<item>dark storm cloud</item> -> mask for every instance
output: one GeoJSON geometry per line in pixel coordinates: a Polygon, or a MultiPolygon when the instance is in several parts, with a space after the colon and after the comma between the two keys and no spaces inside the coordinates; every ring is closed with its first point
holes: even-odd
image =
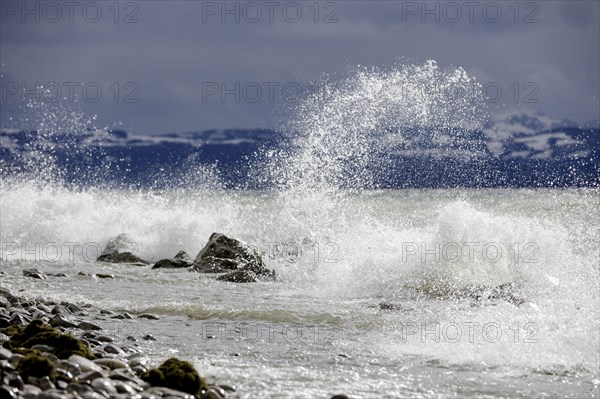
{"type": "MultiPolygon", "coordinates": [[[[295,2],[303,13],[298,22],[292,23],[295,8],[289,7],[287,16],[280,11],[288,2],[279,2],[270,22],[265,2],[238,2],[144,1],[120,3],[119,14],[109,8],[114,2],[96,2],[103,15],[95,24],[89,21],[96,16],[75,10],[72,23],[65,14],[55,23],[45,21],[42,14],[39,24],[30,14],[24,21],[5,4],[20,6],[24,3],[2,1],[1,45],[2,83],[15,82],[30,88],[36,83],[57,82],[67,94],[65,82],[96,83],[103,93],[96,103],[82,98],[81,86],[75,90],[84,109],[110,124],[118,121],[139,134],[235,127],[274,127],[287,111],[281,103],[294,99],[296,86],[305,91],[310,83],[327,74],[342,74],[358,65],[390,68],[402,59],[420,63],[432,58],[443,66],[462,66],[484,83],[492,83],[502,89],[502,96],[497,103],[490,104],[492,111],[503,112],[521,109],[541,109],[552,115],[584,121],[598,118],[600,40],[598,2],[520,2],[515,9],[515,2],[370,2],[364,1],[320,2],[318,15],[312,2],[295,2]],[[238,3],[240,23],[229,13],[224,24],[219,14],[223,6],[234,10],[238,3]],[[537,89],[531,98],[538,101],[524,104],[522,99],[531,94],[532,81],[537,89]],[[255,24],[249,21],[257,17],[252,8],[256,4],[263,14],[255,24]],[[238,92],[239,102],[235,94],[227,94],[222,102],[221,88],[238,92]],[[138,22],[122,23],[127,17],[138,22]],[[497,19],[497,9],[503,14],[497,19]]],[[[16,95],[8,96],[4,85],[5,109],[20,98],[16,95]]],[[[93,2],[80,2],[80,8],[93,2]]],[[[95,86],[87,93],[93,97],[95,86]]],[[[4,125],[7,111],[2,113],[4,125]]]]}

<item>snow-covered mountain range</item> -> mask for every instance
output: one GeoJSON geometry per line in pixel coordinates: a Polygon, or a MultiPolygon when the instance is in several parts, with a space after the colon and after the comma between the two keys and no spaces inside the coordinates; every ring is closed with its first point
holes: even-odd
{"type": "MultiPolygon", "coordinates": [[[[473,132],[450,133],[445,140],[429,141],[412,134],[400,135],[394,134],[374,136],[374,140],[386,140],[392,144],[387,146],[388,168],[379,172],[374,185],[378,187],[519,186],[600,186],[600,123],[596,122],[579,126],[570,120],[557,120],[538,112],[511,115],[488,122],[481,130],[473,132]]],[[[33,131],[2,129],[0,133],[0,164],[3,176],[30,172],[32,168],[46,167],[49,159],[63,171],[62,178],[79,183],[90,180],[100,170],[111,170],[102,176],[113,183],[140,186],[155,186],[159,175],[179,175],[194,165],[210,166],[227,187],[261,188],[264,184],[250,181],[251,167],[260,167],[264,153],[289,141],[290,135],[270,130],[214,130],[156,135],[128,135],[125,131],[117,130],[109,132],[96,131],[56,134],[43,134],[33,131]]]]}

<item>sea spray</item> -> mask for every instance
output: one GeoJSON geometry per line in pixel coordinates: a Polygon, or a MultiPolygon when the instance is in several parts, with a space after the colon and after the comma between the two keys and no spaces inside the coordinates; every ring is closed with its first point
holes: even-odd
{"type": "MultiPolygon", "coordinates": [[[[315,246],[330,245],[341,253],[340,264],[327,266],[337,275],[341,269],[357,262],[369,262],[376,254],[367,255],[368,251],[380,253],[381,249],[363,248],[366,252],[357,257],[350,245],[356,249],[356,242],[340,242],[346,236],[367,235],[362,239],[388,241],[385,225],[375,226],[369,210],[352,207],[352,195],[365,189],[374,189],[400,165],[393,164],[391,157],[397,150],[427,152],[447,158],[447,164],[460,169],[461,162],[482,155],[465,135],[481,126],[486,117],[481,85],[462,68],[440,68],[434,60],[422,64],[400,64],[391,69],[360,68],[349,77],[336,82],[317,85],[318,89],[290,108],[291,117],[285,127],[290,136],[286,147],[266,153],[267,164],[258,175],[276,187],[279,205],[276,211],[281,212],[269,225],[276,235],[301,247],[311,255],[301,259],[295,266],[303,265],[306,270],[314,269],[309,259],[314,258],[315,246]],[[461,159],[455,159],[456,149],[462,147],[461,159]]],[[[331,280],[341,282],[338,277],[331,280]]]]}
{"type": "Polygon", "coordinates": [[[327,191],[342,189],[376,188],[378,174],[385,173],[385,160],[380,157],[409,141],[427,140],[433,144],[457,141],[462,138],[460,132],[478,129],[485,120],[484,103],[480,84],[462,68],[441,69],[434,60],[421,65],[402,64],[390,70],[380,70],[376,68],[362,68],[352,76],[337,82],[325,84],[290,109],[291,117],[285,128],[293,135],[291,147],[270,156],[272,160],[268,167],[269,177],[280,190],[288,192],[327,191]]]}

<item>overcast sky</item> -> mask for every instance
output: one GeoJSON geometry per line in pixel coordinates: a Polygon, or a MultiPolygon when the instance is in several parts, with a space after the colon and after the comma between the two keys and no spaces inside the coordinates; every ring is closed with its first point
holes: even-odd
{"type": "Polygon", "coordinates": [[[538,108],[552,116],[582,122],[599,119],[600,59],[599,1],[476,2],[328,1],[267,1],[247,2],[153,1],[109,2],[26,2],[1,0],[2,126],[9,126],[8,118],[17,114],[17,107],[37,94],[26,93],[24,101],[18,90],[34,88],[36,83],[48,85],[51,98],[58,92],[69,101],[70,89],[87,114],[98,114],[98,119],[112,127],[118,123],[132,133],[149,134],[223,128],[276,127],[285,114],[283,103],[294,99],[298,89],[305,91],[324,75],[341,76],[359,65],[389,68],[400,62],[422,63],[432,58],[442,67],[462,66],[487,87],[492,111],[499,113],[538,108]]]}

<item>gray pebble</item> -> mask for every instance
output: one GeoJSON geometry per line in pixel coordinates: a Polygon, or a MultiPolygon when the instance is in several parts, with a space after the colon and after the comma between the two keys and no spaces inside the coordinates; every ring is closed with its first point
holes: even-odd
{"type": "Polygon", "coordinates": [[[122,368],[126,368],[128,367],[127,363],[124,362],[120,360],[112,358],[105,358],[101,359],[95,359],[94,362],[95,363],[99,365],[107,367],[112,370],[122,368]]]}
{"type": "Polygon", "coordinates": [[[106,310],[102,309],[101,311],[100,309],[100,314],[113,316],[116,315],[115,312],[108,310],[106,310]]]}
{"type": "Polygon", "coordinates": [[[102,371],[101,367],[100,367],[90,360],[78,355],[71,355],[68,360],[72,363],[77,364],[82,372],[95,371],[102,371]]]}
{"type": "Polygon", "coordinates": [[[26,397],[28,396],[35,397],[39,396],[42,392],[42,390],[38,387],[34,385],[30,384],[25,384],[23,390],[23,396],[26,397]]]}
{"type": "Polygon", "coordinates": [[[202,399],[224,399],[225,396],[220,394],[219,391],[213,388],[208,388],[204,394],[202,395],[202,399]]]}
{"type": "Polygon", "coordinates": [[[60,360],[54,363],[54,364],[58,371],[58,369],[60,369],[64,370],[74,376],[81,374],[81,367],[76,363],[66,360],[60,360]]]}
{"type": "Polygon", "coordinates": [[[124,352],[121,348],[114,344],[110,343],[103,347],[103,349],[106,353],[115,354],[120,354],[120,355],[124,354],[124,352]]]}
{"type": "MultiPolygon", "coordinates": [[[[139,391],[133,388],[130,384],[120,381],[119,381],[115,383],[115,388],[118,393],[125,394],[132,396],[138,393],[139,391]]],[[[140,390],[141,392],[141,387],[140,390]]]]}
{"type": "Polygon", "coordinates": [[[73,379],[73,374],[70,372],[64,369],[60,368],[56,368],[55,371],[56,376],[58,380],[65,380],[69,381],[69,380],[73,379]]]}
{"type": "Polygon", "coordinates": [[[6,308],[10,307],[10,303],[4,296],[0,296],[0,307],[6,308]]]}
{"type": "Polygon", "coordinates": [[[143,380],[132,374],[132,372],[127,369],[116,369],[109,372],[109,377],[114,380],[118,380],[136,384],[142,386],[145,384],[143,380]]]}
{"type": "Polygon", "coordinates": [[[90,371],[90,372],[82,374],[81,375],[77,377],[77,380],[81,382],[91,383],[94,380],[98,378],[105,378],[106,376],[105,372],[99,371],[90,371]]]}
{"type": "Polygon", "coordinates": [[[225,398],[226,394],[224,390],[220,387],[216,385],[209,385],[208,388],[207,392],[210,391],[212,391],[218,394],[220,398],[225,398]]]}
{"type": "Polygon", "coordinates": [[[38,319],[42,320],[44,319],[48,319],[46,313],[40,310],[36,310],[32,315],[32,319],[38,319]]]}
{"type": "Polygon", "coordinates": [[[229,392],[235,392],[235,388],[233,386],[225,384],[219,384],[218,386],[224,390],[224,391],[229,392]]]}
{"type": "Polygon", "coordinates": [[[65,327],[67,328],[76,326],[76,324],[60,314],[55,314],[49,321],[50,326],[55,327],[65,327]]]}
{"type": "Polygon", "coordinates": [[[91,386],[98,390],[102,391],[108,394],[110,394],[117,393],[114,382],[107,378],[96,378],[91,382],[91,386]]]}
{"type": "Polygon", "coordinates": [[[137,317],[139,318],[143,318],[151,320],[159,320],[159,317],[156,316],[151,314],[142,314],[137,317]]]}
{"type": "Polygon", "coordinates": [[[76,304],[72,303],[65,302],[61,302],[61,305],[65,306],[65,307],[73,313],[82,312],[86,311],[85,310],[84,308],[76,304]]]}
{"type": "Polygon", "coordinates": [[[83,394],[89,392],[93,392],[93,390],[89,385],[81,383],[73,382],[68,385],[67,390],[69,392],[74,392],[79,394],[83,394]]]}
{"type": "Polygon", "coordinates": [[[71,313],[67,308],[61,305],[56,305],[51,311],[52,314],[59,314],[66,315],[71,313]]]}
{"type": "Polygon", "coordinates": [[[114,316],[110,317],[113,319],[133,319],[133,318],[130,314],[126,313],[121,313],[123,314],[118,314],[114,316]]]}
{"type": "Polygon", "coordinates": [[[5,348],[0,346],[0,360],[6,360],[10,359],[13,355],[11,351],[5,348]]]}
{"type": "Polygon", "coordinates": [[[10,324],[15,325],[24,325],[28,324],[31,320],[30,318],[19,313],[15,313],[11,316],[10,320],[10,324]]]}
{"type": "Polygon", "coordinates": [[[102,330],[102,328],[101,327],[93,323],[85,321],[81,322],[77,325],[77,328],[84,330],[97,330],[95,331],[102,330]]]}
{"type": "Polygon", "coordinates": [[[38,309],[46,313],[51,313],[52,311],[52,309],[48,306],[43,303],[38,303],[37,306],[38,309]]]}

